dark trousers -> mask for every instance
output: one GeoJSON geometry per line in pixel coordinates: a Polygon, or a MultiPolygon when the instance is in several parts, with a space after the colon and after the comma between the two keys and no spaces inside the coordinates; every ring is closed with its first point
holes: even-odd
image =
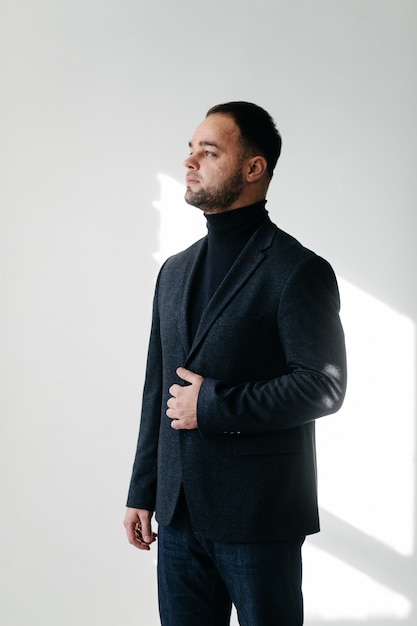
{"type": "Polygon", "coordinates": [[[303,622],[301,547],[305,537],[287,541],[264,543],[227,543],[212,541],[194,531],[184,501],[176,514],[170,527],[159,527],[158,550],[158,573],[159,607],[162,626],[229,626],[232,603],[236,606],[240,626],[301,626],[303,622]]]}

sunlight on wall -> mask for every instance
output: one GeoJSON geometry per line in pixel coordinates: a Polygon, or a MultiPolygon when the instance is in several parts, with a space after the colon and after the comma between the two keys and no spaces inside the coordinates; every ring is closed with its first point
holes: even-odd
{"type": "MultiPolygon", "coordinates": [[[[330,620],[334,623],[345,620],[386,619],[399,620],[407,618],[412,608],[409,580],[413,578],[412,569],[414,526],[414,463],[415,329],[411,320],[345,280],[339,278],[342,303],[342,319],[345,330],[348,356],[348,391],[343,409],[336,415],[318,421],[317,428],[319,480],[319,498],[322,509],[322,534],[307,539],[304,551],[304,591],[307,619],[330,620]]],[[[205,221],[199,210],[188,206],[183,199],[185,186],[167,175],[158,174],[162,196],[153,206],[160,212],[160,246],[154,257],[160,264],[170,255],[184,248],[206,234],[205,221]]]]}
{"type": "Polygon", "coordinates": [[[324,551],[311,546],[307,541],[303,553],[303,568],[305,611],[309,619],[323,620],[332,624],[342,623],[348,619],[360,622],[379,619],[385,624],[387,619],[398,620],[407,618],[411,611],[412,606],[410,601],[402,595],[375,581],[372,577],[367,575],[343,561],[324,551]]]}
{"type": "Polygon", "coordinates": [[[324,427],[320,432],[320,455],[327,458],[326,463],[337,471],[337,490],[334,475],[322,476],[320,486],[320,500],[324,507],[353,526],[372,536],[401,554],[411,556],[413,549],[414,507],[414,442],[415,330],[412,321],[346,281],[339,278],[342,303],[342,319],[345,330],[348,358],[348,390],[342,412],[332,420],[323,420],[324,427]]]}
{"type": "Polygon", "coordinates": [[[413,578],[412,565],[414,526],[414,482],[415,470],[414,463],[415,329],[411,320],[339,277],[342,302],[342,318],[345,330],[348,358],[348,391],[344,405],[339,414],[320,420],[317,426],[319,480],[319,500],[322,507],[322,535],[307,542],[305,553],[305,589],[306,603],[314,616],[329,619],[363,619],[376,618],[405,619],[412,610],[410,582],[413,578]]]}
{"type": "Polygon", "coordinates": [[[206,234],[205,218],[200,210],[187,204],[184,199],[185,185],[180,183],[171,177],[164,174],[157,174],[161,189],[160,200],[153,202],[153,206],[157,209],[160,215],[159,250],[152,255],[160,265],[171,255],[184,249],[206,234]]]}

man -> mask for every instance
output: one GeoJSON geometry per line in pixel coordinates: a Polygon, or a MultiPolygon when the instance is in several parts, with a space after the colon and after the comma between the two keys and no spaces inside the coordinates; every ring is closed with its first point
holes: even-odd
{"type": "Polygon", "coordinates": [[[232,602],[242,626],[300,626],[303,622],[301,583],[301,546],[307,534],[318,532],[314,419],[338,410],[344,398],[346,378],[344,340],[339,318],[339,297],[335,276],[329,264],[272,224],[265,208],[265,197],[281,148],[281,138],[270,115],[255,104],[235,102],[213,107],[195,132],[185,164],[187,185],[186,201],[204,211],[209,235],[184,251],[168,259],[160,271],[156,287],[139,438],[127,504],[125,526],[130,544],[147,551],[155,538],[150,522],[154,511],[159,524],[158,563],[159,606],[162,626],[223,626],[229,624],[232,602]]]}

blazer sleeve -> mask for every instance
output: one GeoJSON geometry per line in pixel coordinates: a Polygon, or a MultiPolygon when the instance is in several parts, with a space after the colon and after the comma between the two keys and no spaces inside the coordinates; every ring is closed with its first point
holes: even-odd
{"type": "Polygon", "coordinates": [[[298,264],[290,274],[277,301],[276,321],[280,346],[285,359],[285,373],[269,380],[256,380],[256,373],[253,380],[230,385],[213,378],[205,378],[200,391],[197,410],[199,431],[204,438],[222,434],[252,434],[274,432],[302,425],[324,415],[336,412],[342,404],[346,387],[346,361],[344,335],[339,317],[340,301],[336,278],[330,265],[322,258],[312,255],[298,264]]]}
{"type": "Polygon", "coordinates": [[[127,502],[128,507],[144,509],[153,511],[155,507],[157,478],[157,453],[160,423],[162,388],[162,365],[159,316],[158,309],[158,280],[154,295],[152,321],[143,394],[140,427],[136,453],[132,473],[127,502]]]}

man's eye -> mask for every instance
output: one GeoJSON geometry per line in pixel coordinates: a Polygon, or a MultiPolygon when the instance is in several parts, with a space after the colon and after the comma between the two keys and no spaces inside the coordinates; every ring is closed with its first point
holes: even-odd
{"type": "Polygon", "coordinates": [[[205,153],[206,157],[207,156],[213,157],[216,156],[213,152],[206,150],[205,153]]]}

